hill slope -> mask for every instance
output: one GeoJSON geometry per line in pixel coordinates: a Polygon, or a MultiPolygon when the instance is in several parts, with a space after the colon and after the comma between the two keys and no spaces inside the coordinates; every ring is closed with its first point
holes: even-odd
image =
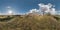
{"type": "Polygon", "coordinates": [[[15,17],[9,21],[7,22],[0,22],[0,30],[60,30],[60,25],[57,20],[50,16],[24,16],[22,17],[19,16],[15,17]]]}

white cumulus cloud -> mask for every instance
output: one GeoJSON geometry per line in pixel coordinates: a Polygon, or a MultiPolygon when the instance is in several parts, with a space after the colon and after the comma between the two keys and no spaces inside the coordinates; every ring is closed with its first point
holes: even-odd
{"type": "Polygon", "coordinates": [[[27,14],[32,13],[38,13],[40,11],[36,9],[32,9],[28,12],[27,13],[27,14]]]}
{"type": "Polygon", "coordinates": [[[39,5],[38,3],[39,9],[37,10],[38,9],[33,9],[28,12],[29,13],[33,13],[37,12],[40,13],[38,12],[42,13],[43,12],[48,13],[49,12],[51,14],[55,14],[55,7],[54,9],[55,6],[50,3],[46,4],[40,3],[39,5]]]}
{"type": "Polygon", "coordinates": [[[39,12],[40,11],[36,9],[32,9],[32,11],[31,9],[29,13],[39,12]]]}

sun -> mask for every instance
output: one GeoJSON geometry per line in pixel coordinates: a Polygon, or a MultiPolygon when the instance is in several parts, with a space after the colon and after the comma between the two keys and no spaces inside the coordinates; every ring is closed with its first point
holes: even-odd
{"type": "Polygon", "coordinates": [[[7,11],[8,15],[12,15],[13,13],[11,6],[8,6],[7,9],[8,13],[7,11]]]}
{"type": "Polygon", "coordinates": [[[12,11],[10,10],[7,12],[10,14],[12,14],[12,11]]]}

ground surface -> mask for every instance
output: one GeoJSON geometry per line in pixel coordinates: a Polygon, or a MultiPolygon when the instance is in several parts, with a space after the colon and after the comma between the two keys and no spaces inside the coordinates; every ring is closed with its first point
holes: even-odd
{"type": "Polygon", "coordinates": [[[58,16],[38,16],[34,15],[36,16],[32,16],[26,15],[28,16],[0,16],[1,17],[0,20],[0,30],[60,30],[60,23],[59,20],[60,22],[60,17],[58,16]]]}

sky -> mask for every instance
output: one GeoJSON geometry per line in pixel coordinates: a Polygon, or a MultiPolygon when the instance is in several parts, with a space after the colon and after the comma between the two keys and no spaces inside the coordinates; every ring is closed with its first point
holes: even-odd
{"type": "Polygon", "coordinates": [[[46,4],[50,3],[54,5],[56,7],[53,7],[57,10],[55,11],[59,11],[60,9],[60,0],[0,0],[0,13],[7,13],[9,8],[8,8],[9,6],[11,10],[16,13],[22,13],[22,14],[27,12],[31,10],[32,9],[36,9],[34,8],[38,9],[39,9],[39,8],[38,4],[42,3],[46,4]]]}

